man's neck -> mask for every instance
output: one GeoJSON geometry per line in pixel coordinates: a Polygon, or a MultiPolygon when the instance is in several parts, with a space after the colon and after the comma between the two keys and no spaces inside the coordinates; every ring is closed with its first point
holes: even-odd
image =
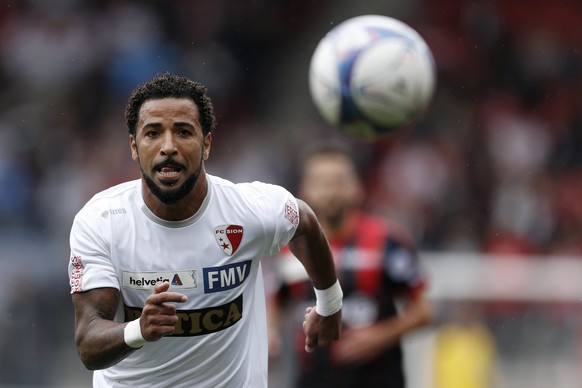
{"type": "Polygon", "coordinates": [[[171,204],[164,203],[156,196],[151,192],[142,178],[142,194],[144,202],[149,209],[153,214],[161,219],[168,221],[181,221],[189,218],[195,214],[200,208],[207,194],[208,186],[205,173],[201,173],[196,184],[190,193],[175,203],[171,204]]]}

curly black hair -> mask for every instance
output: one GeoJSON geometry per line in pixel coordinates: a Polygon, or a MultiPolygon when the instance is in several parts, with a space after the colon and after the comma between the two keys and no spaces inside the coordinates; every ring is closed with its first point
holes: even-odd
{"type": "Polygon", "coordinates": [[[168,73],[156,75],[153,79],[138,87],[133,91],[128,101],[125,112],[125,117],[129,134],[135,137],[139,111],[143,103],[148,100],[167,98],[188,98],[192,99],[198,108],[200,116],[200,121],[203,131],[204,136],[213,131],[216,125],[216,119],[212,102],[210,98],[207,94],[207,88],[201,84],[184,77],[168,73]]]}

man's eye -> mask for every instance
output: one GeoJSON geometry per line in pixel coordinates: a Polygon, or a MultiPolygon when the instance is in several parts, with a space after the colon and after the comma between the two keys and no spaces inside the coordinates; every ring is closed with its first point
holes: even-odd
{"type": "Polygon", "coordinates": [[[150,131],[149,131],[145,133],[145,136],[148,137],[154,137],[158,136],[159,132],[157,131],[152,131],[154,130],[150,131]]]}
{"type": "Polygon", "coordinates": [[[189,136],[193,133],[190,130],[186,129],[180,129],[179,132],[180,135],[183,136],[189,136]]]}

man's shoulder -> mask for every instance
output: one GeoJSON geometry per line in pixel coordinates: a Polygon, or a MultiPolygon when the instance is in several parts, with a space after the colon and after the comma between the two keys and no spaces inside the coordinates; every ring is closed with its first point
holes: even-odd
{"type": "Polygon", "coordinates": [[[414,245],[413,237],[410,231],[404,223],[393,218],[383,217],[371,213],[361,212],[358,215],[358,225],[357,230],[361,231],[367,234],[375,234],[378,238],[382,236],[399,242],[406,245],[414,245]]]}
{"type": "Polygon", "coordinates": [[[123,204],[127,202],[133,193],[136,192],[136,185],[138,184],[138,180],[134,180],[125,182],[112,186],[97,193],[92,197],[78,213],[77,216],[94,214],[95,212],[100,213],[104,211],[123,211],[123,204]]]}
{"type": "Polygon", "coordinates": [[[229,180],[219,177],[207,174],[208,179],[217,191],[230,195],[238,195],[244,197],[260,197],[265,196],[270,197],[273,193],[278,192],[284,193],[288,191],[283,187],[279,185],[258,181],[235,183],[229,180]]]}
{"type": "Polygon", "coordinates": [[[387,235],[389,231],[389,226],[390,222],[387,219],[374,214],[361,211],[355,213],[355,217],[356,221],[355,226],[355,230],[359,232],[363,232],[367,234],[372,234],[376,236],[375,238],[379,238],[384,235],[387,235]]]}

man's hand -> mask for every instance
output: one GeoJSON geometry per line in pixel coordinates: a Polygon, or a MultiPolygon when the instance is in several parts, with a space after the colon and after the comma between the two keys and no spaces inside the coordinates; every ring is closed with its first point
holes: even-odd
{"type": "Polygon", "coordinates": [[[170,286],[170,282],[157,282],[151,295],[146,299],[140,319],[141,333],[146,341],[156,341],[167,335],[171,335],[174,331],[175,326],[178,320],[176,313],[176,306],[172,302],[182,303],[186,301],[187,297],[181,293],[171,292],[167,292],[170,286]]]}
{"type": "Polygon", "coordinates": [[[308,307],[306,310],[305,319],[303,323],[303,329],[306,336],[305,347],[305,351],[309,353],[313,352],[317,346],[327,346],[331,344],[331,342],[340,338],[341,334],[342,321],[341,320],[342,314],[341,309],[332,315],[325,317],[318,314],[315,307],[308,307]]]}
{"type": "Polygon", "coordinates": [[[372,360],[377,357],[388,347],[396,343],[399,339],[394,330],[392,330],[386,324],[382,325],[375,325],[367,327],[346,329],[343,334],[342,341],[334,345],[332,349],[332,356],[335,362],[341,365],[356,365],[363,364],[372,360]]]}

